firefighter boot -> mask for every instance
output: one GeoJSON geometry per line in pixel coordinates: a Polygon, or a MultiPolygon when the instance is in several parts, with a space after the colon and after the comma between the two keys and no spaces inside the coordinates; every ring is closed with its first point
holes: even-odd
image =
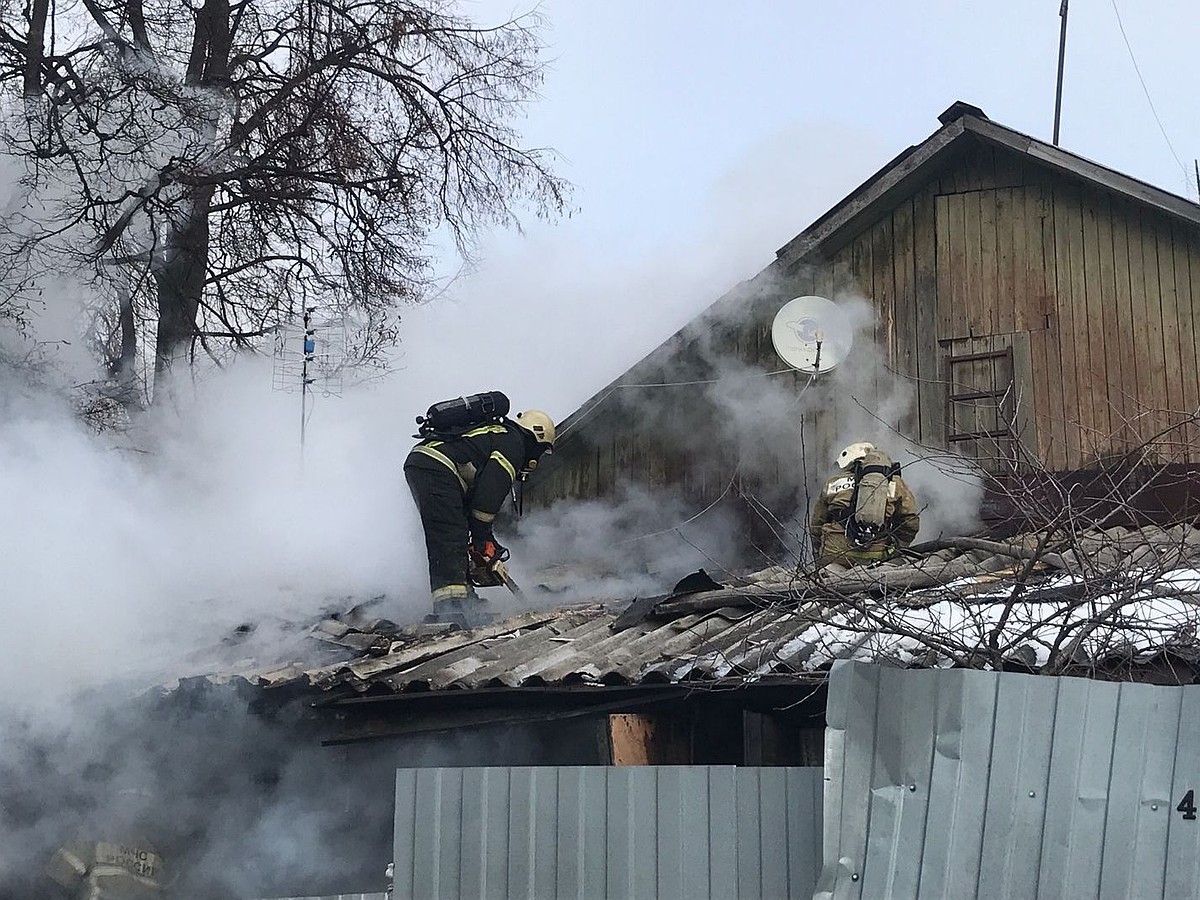
{"type": "Polygon", "coordinates": [[[466,630],[491,623],[495,617],[486,611],[486,602],[471,588],[465,597],[455,597],[434,600],[433,612],[425,617],[424,621],[428,624],[442,623],[455,625],[466,630]]]}

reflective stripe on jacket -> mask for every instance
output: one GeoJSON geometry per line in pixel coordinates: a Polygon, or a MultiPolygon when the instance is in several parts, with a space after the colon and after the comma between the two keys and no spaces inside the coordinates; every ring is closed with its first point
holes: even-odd
{"type": "Polygon", "coordinates": [[[901,476],[896,474],[891,480],[886,508],[885,529],[886,539],[864,548],[851,548],[845,538],[846,531],[845,522],[850,515],[855,479],[853,473],[839,473],[826,481],[815,502],[810,527],[810,534],[815,552],[820,555],[853,553],[863,561],[888,557],[895,547],[905,547],[912,543],[919,531],[920,519],[916,498],[901,476]]]}
{"type": "Polygon", "coordinates": [[[425,468],[447,468],[455,475],[469,505],[471,516],[481,522],[493,522],[520,471],[527,461],[526,443],[523,430],[514,424],[505,423],[479,426],[456,437],[435,437],[419,442],[408,455],[404,465],[425,468]]]}

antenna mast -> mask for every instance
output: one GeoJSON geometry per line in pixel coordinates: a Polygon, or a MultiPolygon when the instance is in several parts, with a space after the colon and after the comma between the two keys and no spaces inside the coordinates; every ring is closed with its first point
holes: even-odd
{"type": "Polygon", "coordinates": [[[1053,145],[1057,146],[1059,142],[1062,92],[1064,70],[1069,0],[1062,0],[1059,13],[1061,20],[1060,38],[1057,73],[1057,80],[1053,132],[1053,145]]]}
{"type": "Polygon", "coordinates": [[[273,388],[289,392],[299,389],[301,396],[300,445],[302,454],[305,444],[310,398],[314,400],[318,393],[325,397],[341,395],[343,385],[343,374],[347,359],[347,338],[344,321],[315,321],[313,315],[319,307],[305,304],[302,308],[301,325],[282,323],[276,329],[273,374],[273,388]]]}
{"type": "Polygon", "coordinates": [[[313,382],[309,369],[314,357],[315,347],[314,331],[311,321],[311,314],[315,308],[305,305],[303,315],[303,348],[301,372],[301,419],[300,442],[302,454],[305,445],[308,389],[313,382]]]}

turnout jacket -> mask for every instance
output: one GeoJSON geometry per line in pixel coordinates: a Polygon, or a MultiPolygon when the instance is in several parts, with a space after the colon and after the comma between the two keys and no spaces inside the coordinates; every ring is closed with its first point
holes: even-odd
{"type": "Polygon", "coordinates": [[[460,436],[436,436],[419,442],[408,455],[404,466],[453,473],[463,492],[464,502],[472,519],[489,524],[495,519],[519,472],[526,465],[529,458],[523,429],[514,424],[506,422],[499,424],[487,424],[470,429],[460,436]]]}
{"type": "MultiPolygon", "coordinates": [[[[844,472],[832,477],[825,482],[816,500],[810,525],[810,535],[818,552],[841,552],[850,547],[845,538],[846,531],[845,522],[851,512],[851,505],[856,477],[852,472],[844,472]]],[[[899,474],[890,480],[888,498],[886,502],[885,530],[886,540],[865,549],[878,552],[890,546],[906,547],[911,544],[920,528],[919,510],[915,496],[899,474]]]]}

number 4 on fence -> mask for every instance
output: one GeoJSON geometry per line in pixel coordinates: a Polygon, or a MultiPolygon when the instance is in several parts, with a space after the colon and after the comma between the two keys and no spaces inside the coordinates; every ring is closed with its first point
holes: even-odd
{"type": "Polygon", "coordinates": [[[1182,818],[1186,820],[1193,820],[1197,819],[1197,808],[1194,802],[1194,790],[1188,790],[1183,797],[1175,809],[1183,814],[1182,818]]]}

